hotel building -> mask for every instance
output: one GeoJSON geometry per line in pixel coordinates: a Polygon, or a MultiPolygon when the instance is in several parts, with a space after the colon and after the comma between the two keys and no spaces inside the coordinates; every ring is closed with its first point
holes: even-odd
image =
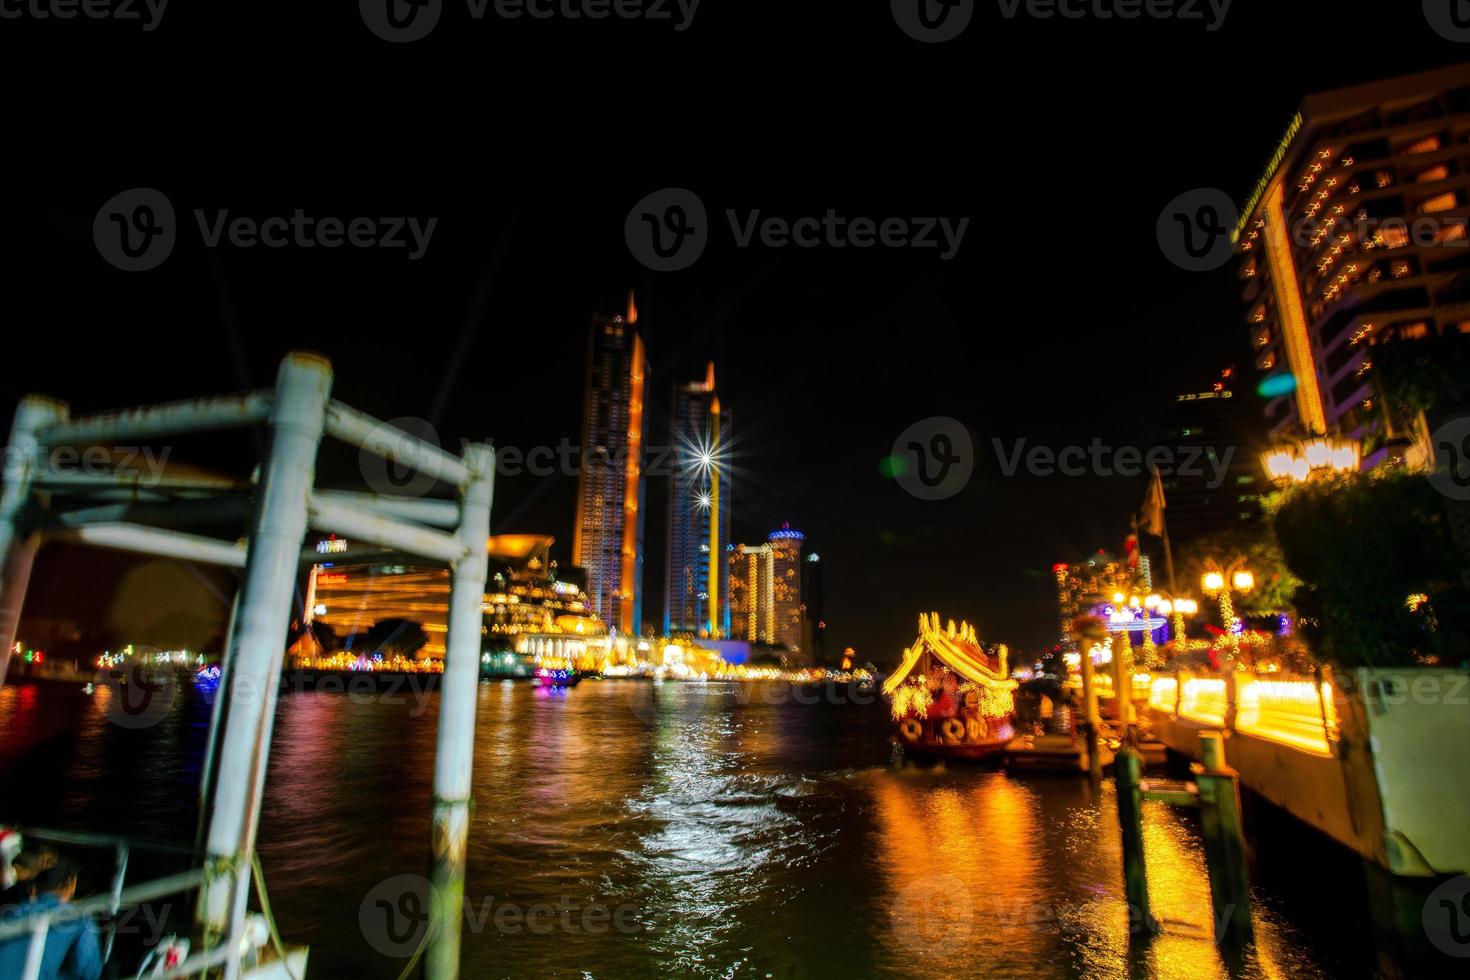
{"type": "MultiPolygon", "coordinates": [[[[1252,196],[1235,231],[1256,367],[1262,374],[1267,417],[1276,441],[1330,434],[1356,439],[1378,430],[1393,435],[1371,373],[1371,347],[1388,340],[1406,341],[1470,331],[1470,243],[1465,232],[1470,206],[1470,64],[1308,96],[1252,196]]],[[[1363,461],[1369,467],[1385,459],[1392,447],[1384,446],[1363,461]]]]}
{"type": "Polygon", "coordinates": [[[643,558],[645,493],[644,456],[646,449],[647,420],[644,409],[644,393],[648,367],[644,346],[637,328],[637,307],[630,295],[626,314],[593,317],[589,336],[577,509],[573,543],[574,561],[586,571],[588,596],[595,613],[615,631],[635,636],[641,633],[643,614],[643,558]]]}

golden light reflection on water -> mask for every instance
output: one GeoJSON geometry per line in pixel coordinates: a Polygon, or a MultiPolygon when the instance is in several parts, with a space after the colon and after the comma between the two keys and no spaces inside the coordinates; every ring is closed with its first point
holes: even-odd
{"type": "Polygon", "coordinates": [[[1151,939],[1140,929],[1123,896],[1119,833],[1111,784],[1105,784],[1097,795],[1083,782],[1056,779],[1022,780],[1002,774],[906,771],[872,774],[881,887],[878,905],[888,910],[888,929],[880,935],[882,966],[902,975],[1123,978],[1213,978],[1298,976],[1278,970],[1269,952],[1282,942],[1267,921],[1258,926],[1258,944],[1233,957],[1216,945],[1206,866],[1198,838],[1181,814],[1160,803],[1145,807],[1145,847],[1153,912],[1164,928],[1151,939]]]}

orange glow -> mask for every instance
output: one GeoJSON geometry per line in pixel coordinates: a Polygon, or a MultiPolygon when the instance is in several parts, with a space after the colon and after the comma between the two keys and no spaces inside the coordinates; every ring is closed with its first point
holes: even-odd
{"type": "Polygon", "coordinates": [[[1300,292],[1299,279],[1291,251],[1291,243],[1284,211],[1284,185],[1279,175],[1267,192],[1263,210],[1266,223],[1267,254],[1282,322],[1282,330],[1290,366],[1297,382],[1296,394],[1301,425],[1309,433],[1323,433],[1327,429],[1324,408],[1311,347],[1308,324],[1300,292]]]}
{"type": "MultiPolygon", "coordinates": [[[[644,389],[646,370],[646,356],[641,336],[635,332],[633,339],[633,370],[630,386],[627,465],[624,501],[624,521],[622,547],[621,580],[619,584],[619,608],[616,627],[624,633],[637,633],[642,624],[634,622],[635,597],[638,587],[636,561],[637,550],[638,494],[641,475],[641,454],[643,433],[644,389]]],[[[630,293],[630,322],[636,322],[637,313],[630,293]]]]}

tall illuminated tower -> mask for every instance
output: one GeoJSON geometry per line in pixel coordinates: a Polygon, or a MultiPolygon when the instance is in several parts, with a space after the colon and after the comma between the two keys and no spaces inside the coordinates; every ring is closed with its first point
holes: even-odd
{"type": "Polygon", "coordinates": [[[731,422],[729,411],[723,411],[715,388],[714,362],[709,363],[705,380],[681,384],[675,387],[673,410],[674,469],[671,478],[664,633],[689,633],[705,637],[728,638],[731,624],[729,581],[731,488],[728,455],[731,422]]]}
{"type": "Polygon", "coordinates": [[[597,614],[611,629],[637,636],[642,630],[642,595],[645,487],[644,462],[647,427],[644,398],[647,363],[645,350],[637,328],[638,312],[631,294],[624,315],[594,315],[589,339],[577,512],[573,545],[576,563],[586,570],[588,597],[597,614]]]}
{"type": "Polygon", "coordinates": [[[801,531],[791,529],[789,524],[784,524],[782,528],[771,533],[768,540],[774,554],[772,585],[774,611],[774,643],[785,645],[792,653],[801,653],[805,610],[803,599],[803,556],[805,536],[801,531]]]}

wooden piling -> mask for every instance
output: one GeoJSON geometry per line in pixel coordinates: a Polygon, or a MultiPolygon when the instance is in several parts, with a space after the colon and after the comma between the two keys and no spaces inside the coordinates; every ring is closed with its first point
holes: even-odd
{"type": "Polygon", "coordinates": [[[1117,754],[1114,761],[1118,816],[1121,831],[1125,889],[1130,918],[1130,933],[1137,929],[1150,933],[1157,932],[1157,924],[1151,913],[1147,881],[1142,826],[1142,797],[1141,788],[1143,765],[1142,757],[1130,746],[1124,745],[1117,754]]]}
{"type": "Polygon", "coordinates": [[[1211,894],[1218,940],[1239,943],[1247,942],[1252,934],[1249,879],[1239,797],[1238,774],[1226,764],[1222,735],[1218,732],[1201,732],[1200,739],[1202,764],[1192,767],[1198,788],[1211,894]]]}

